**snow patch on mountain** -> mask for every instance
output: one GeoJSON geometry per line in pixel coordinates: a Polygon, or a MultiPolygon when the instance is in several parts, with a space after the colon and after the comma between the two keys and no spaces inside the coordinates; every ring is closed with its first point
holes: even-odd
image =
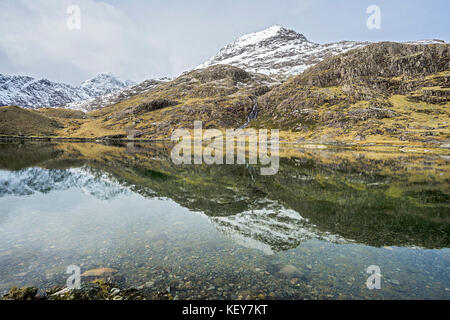
{"type": "Polygon", "coordinates": [[[445,44],[446,42],[442,40],[436,39],[426,39],[422,40],[419,40],[406,42],[406,44],[421,45],[438,44],[445,44]]]}

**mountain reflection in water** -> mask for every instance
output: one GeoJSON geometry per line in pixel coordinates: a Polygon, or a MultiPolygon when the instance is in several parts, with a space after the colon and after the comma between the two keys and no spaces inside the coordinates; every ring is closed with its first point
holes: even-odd
{"type": "MultiPolygon", "coordinates": [[[[280,169],[275,176],[260,176],[258,168],[250,165],[174,165],[170,159],[171,146],[167,144],[138,144],[108,145],[89,143],[0,143],[0,199],[26,199],[33,195],[48,195],[75,190],[99,200],[97,211],[111,201],[121,201],[126,208],[126,201],[138,201],[136,195],[142,199],[170,201],[184,210],[194,212],[208,219],[210,225],[226,238],[238,245],[270,255],[286,252],[310,241],[339,245],[347,244],[377,248],[392,247],[438,249],[449,249],[450,215],[450,162],[447,156],[368,151],[350,151],[341,149],[315,150],[296,148],[281,150],[280,169]]],[[[0,230],[13,218],[14,210],[0,209],[0,230]]],[[[13,261],[2,260],[2,255],[15,254],[0,252],[0,262],[13,265],[13,261]]],[[[154,212],[163,218],[164,210],[154,207],[154,212]]],[[[443,263],[448,260],[448,255],[444,253],[443,263]]],[[[4,276],[12,276],[4,269],[4,276]]]]}
{"type": "Polygon", "coordinates": [[[370,152],[328,151],[310,151],[298,150],[295,155],[281,160],[279,174],[272,176],[261,176],[252,172],[255,168],[242,165],[192,165],[176,166],[169,160],[170,145],[138,145],[110,146],[95,144],[1,144],[0,168],[6,170],[0,173],[0,195],[20,195],[72,188],[79,188],[101,199],[107,199],[126,192],[135,192],[147,197],[169,198],[186,208],[205,214],[218,229],[244,244],[277,251],[296,247],[302,240],[315,237],[338,242],[352,241],[373,246],[414,246],[430,248],[449,247],[450,224],[449,219],[449,161],[440,156],[408,155],[370,152]]]}

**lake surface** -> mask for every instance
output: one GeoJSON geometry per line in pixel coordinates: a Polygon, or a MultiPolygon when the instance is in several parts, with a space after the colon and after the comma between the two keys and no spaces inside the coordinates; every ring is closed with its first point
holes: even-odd
{"type": "Polygon", "coordinates": [[[2,143],[0,147],[0,295],[14,286],[36,286],[43,289],[66,284],[68,265],[79,265],[82,271],[105,267],[117,269],[113,280],[125,287],[137,287],[150,292],[169,290],[179,299],[243,299],[247,298],[286,299],[450,299],[450,157],[446,155],[426,155],[376,151],[320,150],[293,148],[282,150],[278,175],[262,176],[254,165],[174,165],[170,159],[170,146],[162,144],[141,144],[105,145],[90,143],[2,143]],[[380,266],[381,289],[369,290],[366,285],[370,265],[380,266]]]}

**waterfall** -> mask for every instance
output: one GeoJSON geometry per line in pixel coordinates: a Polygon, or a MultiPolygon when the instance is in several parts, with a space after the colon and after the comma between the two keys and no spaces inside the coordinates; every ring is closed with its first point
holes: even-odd
{"type": "Polygon", "coordinates": [[[247,118],[247,121],[239,128],[242,129],[246,128],[251,121],[256,119],[257,118],[259,109],[257,101],[255,99],[254,104],[247,118]]]}

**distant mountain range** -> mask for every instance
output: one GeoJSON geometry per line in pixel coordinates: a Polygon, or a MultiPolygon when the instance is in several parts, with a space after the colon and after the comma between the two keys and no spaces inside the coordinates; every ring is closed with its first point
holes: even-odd
{"type": "Polygon", "coordinates": [[[134,85],[133,81],[122,81],[109,73],[101,73],[95,77],[84,82],[79,86],[75,87],[64,83],[53,82],[46,79],[37,79],[27,76],[0,74],[0,105],[16,105],[29,108],[56,107],[63,106],[70,103],[87,100],[100,96],[114,92],[120,89],[134,85]]]}

